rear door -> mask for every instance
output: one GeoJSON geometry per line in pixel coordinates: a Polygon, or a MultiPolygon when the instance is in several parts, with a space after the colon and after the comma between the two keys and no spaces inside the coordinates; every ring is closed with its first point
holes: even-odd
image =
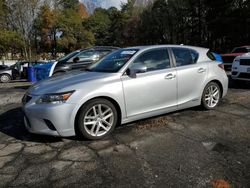
{"type": "Polygon", "coordinates": [[[178,92],[177,96],[178,100],[178,105],[181,107],[188,107],[193,105],[198,103],[201,96],[201,90],[203,90],[206,79],[208,66],[207,63],[197,62],[199,58],[199,54],[195,50],[187,48],[179,47],[175,47],[177,48],[171,48],[174,61],[176,65],[177,77],[177,87],[178,92]]]}

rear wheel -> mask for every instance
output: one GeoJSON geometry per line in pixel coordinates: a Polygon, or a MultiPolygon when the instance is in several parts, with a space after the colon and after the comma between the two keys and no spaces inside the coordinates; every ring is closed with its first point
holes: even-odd
{"type": "Polygon", "coordinates": [[[221,98],[221,90],[218,84],[214,82],[209,82],[211,83],[208,83],[203,92],[202,98],[202,102],[201,103],[204,108],[208,110],[214,109],[219,103],[221,98]]]}
{"type": "Polygon", "coordinates": [[[9,83],[11,80],[11,76],[7,74],[4,74],[0,75],[0,81],[3,83],[9,83]]]}
{"type": "Polygon", "coordinates": [[[100,139],[106,136],[113,131],[114,128],[117,123],[117,111],[114,105],[109,101],[105,99],[94,99],[84,105],[80,112],[77,124],[78,132],[83,136],[86,138],[94,140],[100,139]]]}

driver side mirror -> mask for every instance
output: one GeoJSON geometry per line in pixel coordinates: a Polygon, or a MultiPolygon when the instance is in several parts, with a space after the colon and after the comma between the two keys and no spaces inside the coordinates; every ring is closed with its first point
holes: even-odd
{"type": "Polygon", "coordinates": [[[138,64],[134,64],[129,68],[128,68],[126,72],[128,76],[133,77],[131,78],[136,78],[136,74],[139,73],[143,73],[147,72],[147,67],[144,65],[140,63],[136,63],[138,64]]]}
{"type": "Polygon", "coordinates": [[[75,57],[74,59],[73,57],[73,63],[76,63],[80,60],[79,57],[75,57]]]}

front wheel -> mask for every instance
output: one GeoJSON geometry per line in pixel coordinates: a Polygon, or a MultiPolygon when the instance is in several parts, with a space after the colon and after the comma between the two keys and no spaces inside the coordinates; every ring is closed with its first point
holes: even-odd
{"type": "Polygon", "coordinates": [[[100,139],[106,136],[113,131],[114,128],[117,123],[118,115],[117,116],[117,111],[114,105],[109,101],[105,99],[95,99],[86,103],[81,110],[79,116],[77,124],[78,132],[87,139],[96,140],[100,139]]]}
{"type": "Polygon", "coordinates": [[[7,74],[4,74],[0,75],[0,82],[5,83],[9,83],[11,80],[11,76],[7,74]]]}
{"type": "Polygon", "coordinates": [[[207,84],[203,92],[202,97],[201,105],[206,109],[209,110],[213,109],[219,104],[221,97],[221,90],[218,84],[214,82],[211,82],[207,84]]]}

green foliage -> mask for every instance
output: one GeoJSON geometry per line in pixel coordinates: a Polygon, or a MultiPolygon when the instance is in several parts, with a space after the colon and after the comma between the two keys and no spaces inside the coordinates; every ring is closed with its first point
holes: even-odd
{"type": "Polygon", "coordinates": [[[59,44],[63,50],[67,51],[71,51],[78,48],[84,48],[93,45],[95,38],[94,40],[94,35],[90,32],[84,29],[82,25],[82,21],[83,21],[80,14],[72,9],[66,9],[60,14],[58,22],[59,29],[62,34],[59,40],[59,44]]]}
{"type": "Polygon", "coordinates": [[[60,0],[60,4],[62,5],[64,9],[72,9],[76,10],[78,6],[79,2],[78,0],[60,0]]]}
{"type": "Polygon", "coordinates": [[[16,31],[4,30],[0,30],[0,51],[1,55],[8,52],[15,52],[19,50],[23,47],[24,43],[20,36],[16,31]]]}
{"type": "Polygon", "coordinates": [[[109,34],[109,29],[111,22],[108,12],[108,10],[107,10],[99,8],[94,11],[94,12],[90,17],[83,22],[83,24],[84,28],[85,28],[93,33],[96,40],[96,45],[108,45],[109,43],[109,38],[110,32],[109,34]]]}

